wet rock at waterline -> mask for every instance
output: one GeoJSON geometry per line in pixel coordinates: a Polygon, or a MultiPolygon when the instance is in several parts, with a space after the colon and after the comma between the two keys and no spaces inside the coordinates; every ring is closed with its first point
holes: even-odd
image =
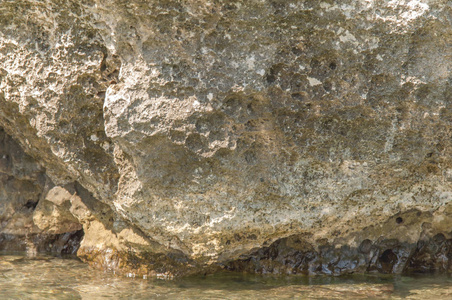
{"type": "Polygon", "coordinates": [[[0,125],[20,149],[1,144],[1,233],[24,237],[31,234],[61,235],[82,230],[84,235],[77,255],[96,266],[126,272],[181,275],[225,268],[260,272],[287,273],[291,267],[315,273],[368,272],[401,272],[411,267],[432,270],[443,269],[449,248],[435,244],[438,237],[448,243],[450,236],[452,187],[451,143],[452,53],[451,5],[448,0],[388,1],[155,1],[18,1],[0,3],[0,125]],[[268,267],[255,267],[264,256],[268,267]],[[356,256],[359,263],[350,263],[349,256],[356,256]],[[334,259],[330,268],[318,267],[334,259]],[[302,245],[289,244],[299,237],[302,245]],[[317,267],[308,267],[314,259],[317,267]]]}

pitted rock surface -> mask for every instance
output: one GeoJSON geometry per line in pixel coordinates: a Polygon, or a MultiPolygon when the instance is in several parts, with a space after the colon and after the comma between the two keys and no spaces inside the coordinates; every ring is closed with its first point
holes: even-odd
{"type": "Polygon", "coordinates": [[[42,219],[41,229],[62,223],[85,228],[85,238],[81,248],[97,257],[117,250],[130,265],[139,269],[151,252],[153,261],[168,261],[180,268],[223,266],[257,252],[279,240],[300,235],[309,249],[326,244],[357,249],[366,239],[379,246],[382,238],[412,245],[440,234],[450,240],[449,202],[452,198],[451,134],[452,66],[452,6],[449,0],[357,1],[234,1],[102,1],[19,0],[0,3],[0,124],[41,167],[53,184],[80,196],[84,212],[81,218],[68,203],[65,211],[42,219]],[[418,211],[422,215],[400,225],[394,217],[418,211]],[[104,233],[97,238],[92,226],[104,233]]]}

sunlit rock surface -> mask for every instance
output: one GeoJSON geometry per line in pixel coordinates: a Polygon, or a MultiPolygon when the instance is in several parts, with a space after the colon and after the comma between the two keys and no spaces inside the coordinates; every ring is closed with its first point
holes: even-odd
{"type": "Polygon", "coordinates": [[[2,232],[6,234],[11,222],[18,229],[61,234],[83,229],[84,235],[77,255],[98,266],[128,272],[176,275],[214,270],[218,267],[255,272],[329,274],[357,271],[404,272],[411,260],[421,264],[430,259],[421,251],[424,244],[447,243],[430,251],[441,256],[427,269],[449,271],[452,188],[451,144],[452,52],[452,5],[448,0],[376,1],[107,1],[18,1],[0,2],[0,126],[20,145],[29,158],[27,178],[29,197],[17,196],[21,189],[6,179],[20,180],[22,175],[8,175],[8,159],[0,158],[2,202],[2,232]],[[30,212],[17,214],[7,207],[30,200],[30,212]],[[279,253],[266,254],[267,249],[274,249],[279,253]]]}

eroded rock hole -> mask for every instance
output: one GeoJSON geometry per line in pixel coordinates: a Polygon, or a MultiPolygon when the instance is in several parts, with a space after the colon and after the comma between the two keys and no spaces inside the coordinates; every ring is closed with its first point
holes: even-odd
{"type": "Polygon", "coordinates": [[[33,209],[34,211],[37,205],[38,205],[38,201],[30,200],[28,200],[24,205],[24,207],[33,211],[33,209]]]}
{"type": "Polygon", "coordinates": [[[59,248],[57,253],[62,254],[66,254],[75,255],[77,252],[79,248],[84,236],[84,231],[82,230],[84,229],[73,232],[69,232],[69,233],[62,234],[61,239],[62,244],[61,248],[59,248]]]}
{"type": "Polygon", "coordinates": [[[398,260],[397,255],[390,249],[386,249],[378,259],[378,261],[381,267],[381,272],[386,273],[392,273],[393,267],[397,262],[398,260]]]}
{"type": "Polygon", "coordinates": [[[403,218],[399,217],[396,218],[396,223],[399,224],[403,223],[403,218]]]}
{"type": "Polygon", "coordinates": [[[84,232],[82,228],[81,230],[80,230],[53,235],[42,235],[41,237],[37,236],[35,240],[38,252],[45,252],[54,254],[59,255],[76,255],[79,248],[82,240],[84,236],[84,232]]]}

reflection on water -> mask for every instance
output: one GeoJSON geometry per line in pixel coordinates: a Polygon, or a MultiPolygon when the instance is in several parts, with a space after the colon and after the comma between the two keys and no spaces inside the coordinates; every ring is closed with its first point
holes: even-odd
{"type": "Polygon", "coordinates": [[[2,254],[0,258],[0,291],[1,299],[164,299],[434,299],[452,299],[452,278],[445,276],[420,276],[416,277],[386,276],[315,277],[275,277],[224,273],[210,276],[185,278],[171,281],[153,280],[144,280],[140,278],[125,278],[95,270],[75,259],[65,259],[40,255],[32,258],[16,254],[2,254]]]}

